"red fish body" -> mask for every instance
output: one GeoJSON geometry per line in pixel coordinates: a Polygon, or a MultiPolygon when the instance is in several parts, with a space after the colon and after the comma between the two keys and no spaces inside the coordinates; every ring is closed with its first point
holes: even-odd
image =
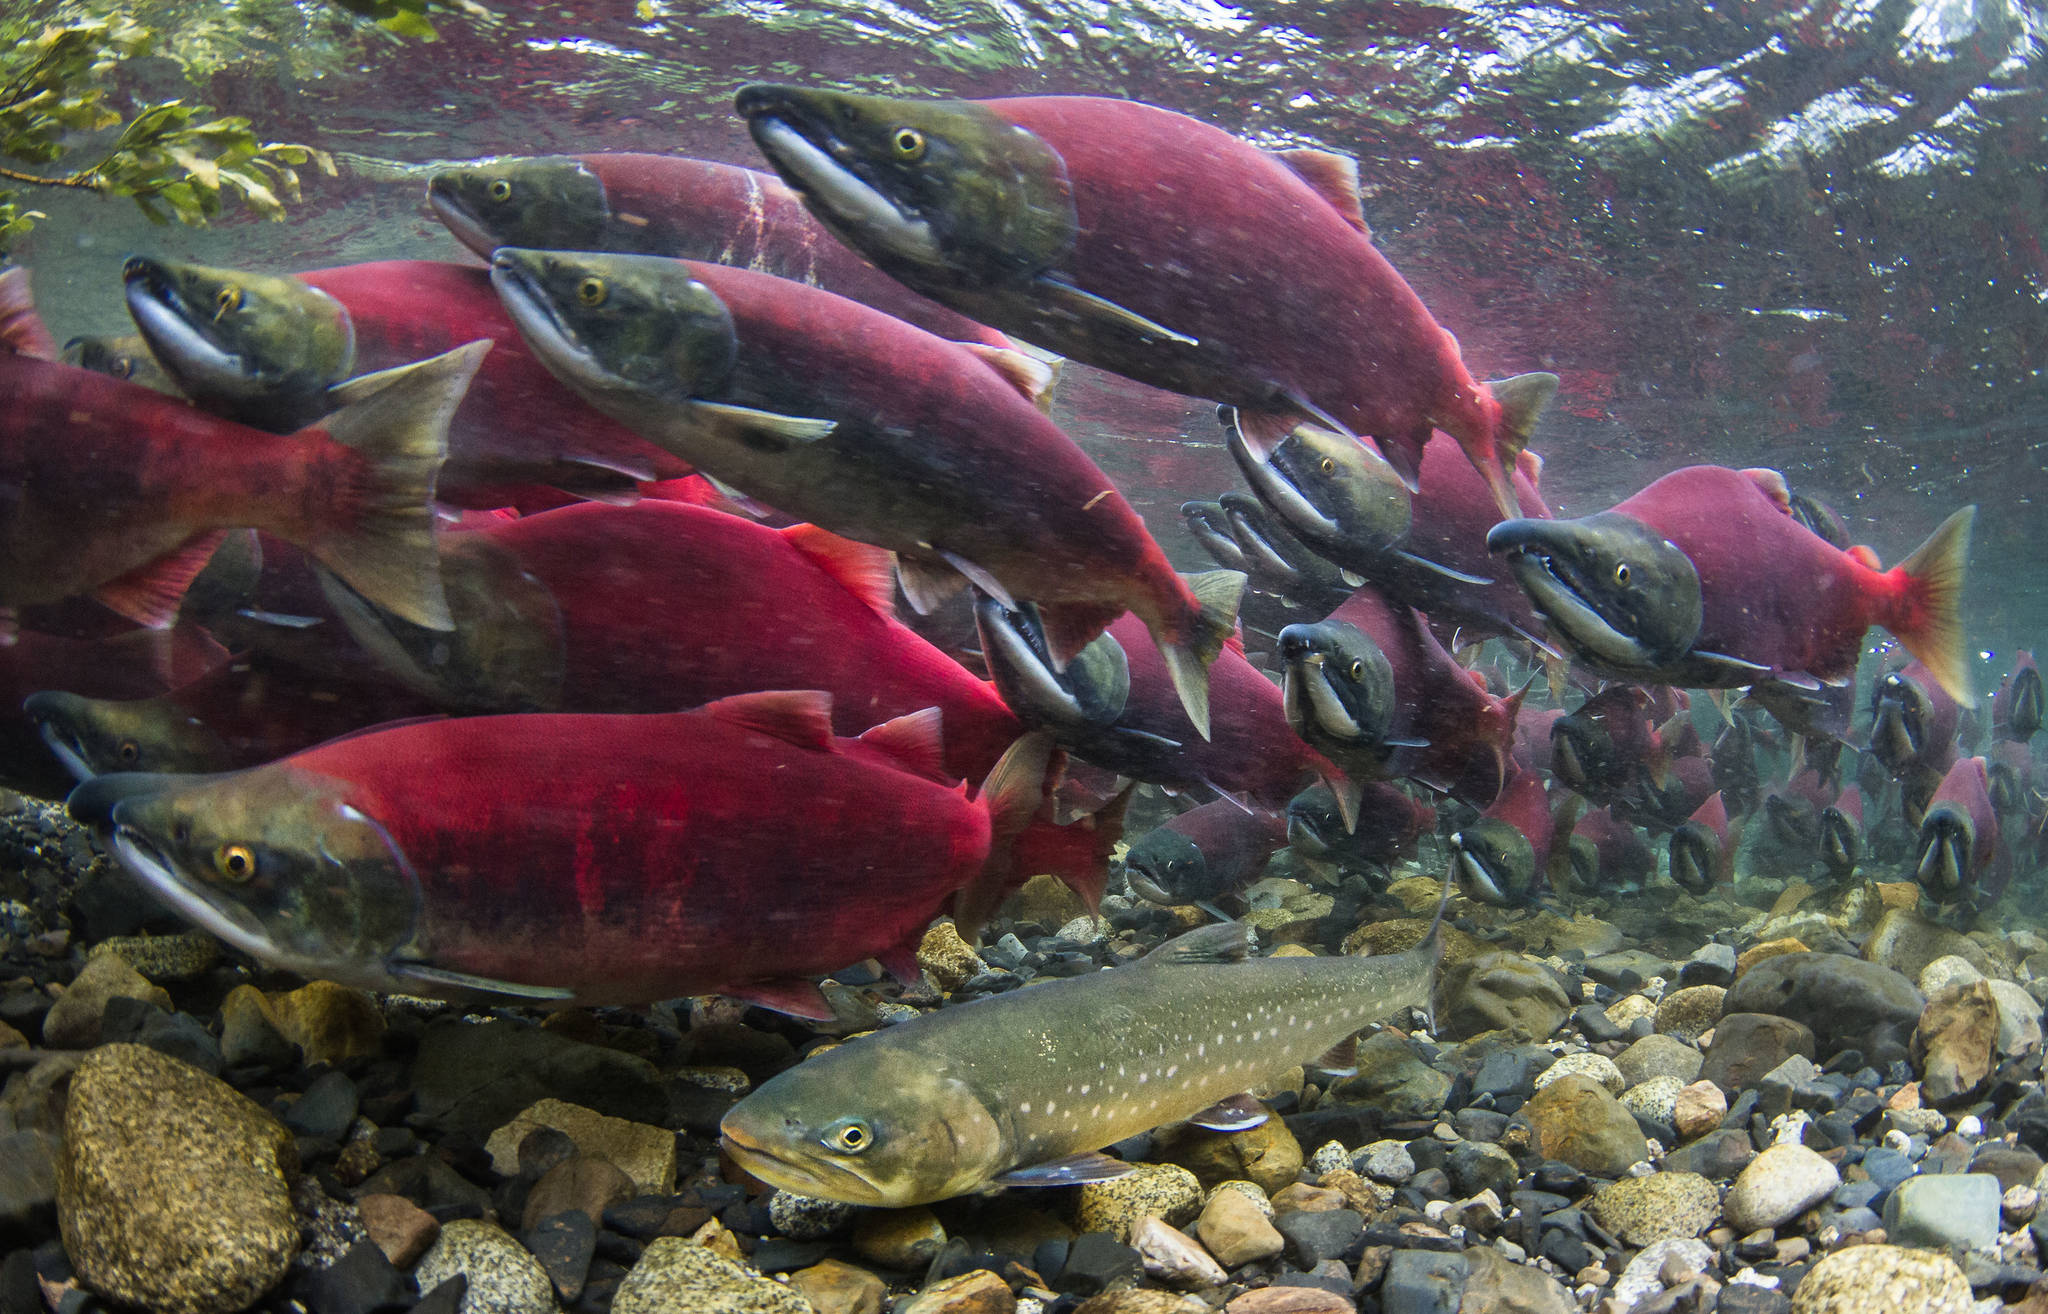
{"type": "Polygon", "coordinates": [[[1639,829],[1605,807],[1584,814],[1579,818],[1571,836],[1573,880],[1585,891],[1640,885],[1656,870],[1656,858],[1639,829]]]}
{"type": "MultiPolygon", "coordinates": [[[[1416,566],[1407,558],[1385,555],[1376,568],[1357,570],[1391,597],[1465,631],[1463,641],[1495,635],[1537,636],[1544,627],[1528,596],[1486,549],[1486,534],[1500,518],[1487,483],[1451,440],[1440,434],[1432,436],[1420,455],[1420,488],[1413,494],[1411,528],[1398,546],[1406,553],[1472,578],[1461,580],[1416,566]]],[[[1552,515],[1537,486],[1542,462],[1526,451],[1510,473],[1519,516],[1539,520],[1552,515]]]]}
{"type": "Polygon", "coordinates": [[[482,337],[493,343],[450,427],[450,451],[436,492],[445,502],[478,509],[527,504],[529,496],[553,487],[579,494],[630,497],[637,482],[674,479],[690,473],[690,466],[587,405],[546,370],[526,346],[491,287],[487,269],[438,261],[407,260],[374,262],[299,273],[298,279],[329,294],[347,310],[354,332],[357,374],[428,357],[482,337]]]}
{"type": "Polygon", "coordinates": [[[1004,853],[1042,803],[1044,748],[1005,758],[979,797],[932,780],[934,717],[905,718],[856,741],[834,740],[823,694],[778,693],[725,700],[695,711],[639,716],[532,715],[465,718],[401,725],[335,741],[254,770],[213,777],[99,777],[73,796],[74,809],[113,821],[122,859],[186,911],[262,957],[347,981],[587,1004],[642,1002],[719,990],[826,1016],[810,978],[878,954],[901,966],[941,903],[975,881],[1006,878],[1004,853]],[[237,918],[220,918],[220,905],[241,905],[237,918]]]}
{"type": "Polygon", "coordinates": [[[1133,889],[1149,901],[1170,905],[1213,899],[1240,889],[1258,875],[1270,857],[1288,843],[1287,814],[1259,807],[1248,811],[1229,799],[1217,799],[1178,815],[1132,843],[1125,861],[1133,889]]]}

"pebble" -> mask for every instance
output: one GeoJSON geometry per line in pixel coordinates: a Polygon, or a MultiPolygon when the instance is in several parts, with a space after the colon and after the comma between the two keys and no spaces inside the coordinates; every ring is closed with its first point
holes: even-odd
{"type": "Polygon", "coordinates": [[[907,1208],[863,1211],[856,1217],[852,1242],[860,1257],[885,1269],[902,1271],[921,1270],[930,1264],[947,1241],[947,1233],[933,1212],[925,1206],[912,1206],[907,1208]]]}
{"type": "Polygon", "coordinates": [[[1329,1259],[1355,1264],[1364,1247],[1364,1218],[1354,1210],[1343,1208],[1330,1210],[1302,1211],[1280,1214],[1274,1225],[1286,1240],[1289,1256],[1302,1270],[1312,1270],[1329,1259]]]}
{"type": "Polygon", "coordinates": [[[1223,1266],[1187,1234],[1156,1218],[1145,1218],[1133,1231],[1131,1245],[1138,1253],[1148,1275],[1171,1286],[1194,1289],[1220,1286],[1228,1278],[1223,1266]]]}
{"type": "Polygon", "coordinates": [[[1743,1233],[1773,1228],[1793,1218],[1828,1195],[1841,1183],[1836,1166],[1802,1144],[1776,1144],[1765,1150],[1738,1174],[1724,1201],[1722,1209],[1730,1225],[1743,1233]]]}
{"type": "Polygon", "coordinates": [[[795,1291],[703,1246],[680,1238],[664,1237],[652,1240],[616,1290],[610,1314],[813,1314],[807,1301],[795,1291]]]}
{"type": "Polygon", "coordinates": [[[1227,1270],[1280,1254],[1285,1245],[1285,1239],[1267,1215],[1242,1192],[1220,1188],[1212,1193],[1195,1224],[1195,1232],[1206,1249],[1227,1270]]]}
{"type": "Polygon", "coordinates": [[[808,1302],[814,1314],[879,1314],[887,1288],[880,1278],[858,1267],[830,1258],[790,1275],[790,1286],[808,1302]]]}
{"type": "Polygon", "coordinates": [[[1534,1090],[1541,1090],[1556,1080],[1573,1075],[1588,1077],[1606,1088],[1609,1093],[1619,1097],[1629,1084],[1614,1060],[1600,1054],[1583,1051],[1564,1055],[1534,1078],[1534,1090]]]}
{"type": "Polygon", "coordinates": [[[42,1032],[43,1043],[51,1049],[88,1049],[100,1043],[103,1018],[111,1001],[116,998],[141,1000],[168,1012],[173,1006],[168,992],[146,979],[120,955],[108,954],[91,957],[44,1017],[42,1032]]]}
{"type": "Polygon", "coordinates": [[[1886,1244],[1847,1247],[1824,1256],[1801,1280],[1791,1302],[1791,1314],[1970,1314],[1974,1307],[1970,1285],[1957,1264],[1945,1255],[1886,1244]]]}
{"type": "Polygon", "coordinates": [[[1628,1245],[1640,1247],[1664,1240],[1692,1238],[1704,1232],[1716,1222],[1721,1212],[1720,1192],[1706,1177],[1687,1172],[1663,1172],[1619,1180],[1601,1188],[1593,1197],[1591,1212],[1598,1222],[1628,1245]]]}
{"type": "Polygon", "coordinates": [[[1398,1250],[1392,1256],[1379,1291],[1381,1309],[1387,1314],[1459,1314],[1470,1266],[1462,1253],[1440,1253],[1418,1250],[1398,1250]]]}
{"type": "Polygon", "coordinates": [[[1417,1166],[1405,1143],[1392,1140],[1381,1140],[1365,1147],[1354,1156],[1352,1162],[1357,1171],[1372,1179],[1397,1185],[1407,1182],[1416,1172],[1417,1166]]]}
{"type": "Polygon", "coordinates": [[[531,1230],[543,1220],[565,1212],[579,1212],[594,1221],[601,1219],[608,1208],[633,1197],[634,1189],[631,1179],[609,1162],[574,1154],[550,1168],[534,1183],[525,1200],[521,1222],[522,1229],[531,1230]]]}
{"type": "Polygon", "coordinates": [[[1333,1140],[1321,1145],[1309,1158],[1306,1166],[1311,1173],[1317,1176],[1339,1169],[1350,1168],[1352,1163],[1351,1155],[1342,1142],[1333,1140]]]}
{"type": "Polygon", "coordinates": [[[1269,1116],[1257,1126],[1238,1132],[1218,1132],[1187,1123],[1156,1136],[1152,1158],[1186,1167],[1205,1188],[1226,1180],[1250,1180],[1270,1193],[1296,1180],[1304,1165],[1302,1148],[1281,1117],[1269,1116]]]}
{"type": "Polygon", "coordinates": [[[942,1279],[921,1291],[910,1300],[896,1307],[895,1314],[1014,1314],[1018,1303],[1007,1282],[988,1269],[977,1269],[969,1272],[942,1279]]]}
{"type": "Polygon", "coordinates": [[[1659,1076],[1675,1076],[1682,1084],[1698,1079],[1704,1059],[1700,1050],[1673,1036],[1662,1034],[1653,1034],[1637,1039],[1612,1060],[1628,1085],[1635,1085],[1659,1076]]]}
{"type": "Polygon", "coordinates": [[[1655,1017],[1655,1026],[1658,1033],[1673,1036],[1683,1041],[1695,1041],[1713,1026],[1721,1014],[1723,998],[1728,992],[1720,985],[1692,985],[1671,992],[1659,1003],[1655,1017]]]}
{"type": "MultiPolygon", "coordinates": [[[[250,1305],[282,1277],[301,1243],[288,1180],[297,1166],[291,1134],[260,1108],[216,1078],[143,1046],[114,1043],[89,1052],[72,1073],[57,1164],[56,1207],[66,1252],[84,1283],[113,1300],[168,1314],[234,1314],[250,1305]]],[[[112,956],[99,960],[132,972],[123,961],[112,956]]]]}
{"type": "Polygon", "coordinates": [[[1621,1092],[1620,1101],[1623,1107],[1640,1120],[1647,1119],[1665,1126],[1674,1125],[1677,1099],[1683,1087],[1677,1076],[1664,1075],[1651,1078],[1621,1092]]]}
{"type": "Polygon", "coordinates": [[[1177,1226],[1193,1220],[1202,1207],[1202,1188],[1194,1173],[1177,1164],[1141,1164],[1132,1172],[1110,1180],[1084,1184],[1079,1190],[1075,1224],[1081,1232],[1107,1232],[1120,1241],[1127,1240],[1138,1222],[1146,1217],[1157,1217],[1177,1226]]]}
{"type": "Polygon", "coordinates": [[[429,1290],[459,1273],[468,1283],[460,1304],[460,1314],[555,1314],[557,1307],[552,1279],[536,1258],[496,1224],[477,1219],[459,1219],[445,1223],[436,1242],[421,1259],[414,1276],[422,1290],[429,1290]]]}
{"type": "Polygon", "coordinates": [[[357,1197],[356,1205],[364,1225],[371,1238],[397,1267],[409,1270],[435,1241],[440,1231],[440,1222],[405,1197],[389,1194],[373,1193],[357,1197]]]}
{"type": "Polygon", "coordinates": [[[1911,1036],[1909,1056],[1921,1078],[1921,1096],[1931,1103],[1945,1104],[1967,1098],[1981,1087],[1992,1069],[1999,1030],[1999,1006],[1987,982],[1981,979],[1947,986],[1929,998],[1911,1036]]]}
{"type": "Polygon", "coordinates": [[[1888,1239],[1900,1246],[1985,1248],[1997,1244],[2002,1191],[1997,1177],[1984,1173],[1945,1173],[1912,1177],[1899,1183],[1886,1198],[1882,1214],[1888,1239]]]}
{"type": "Polygon", "coordinates": [[[823,1199],[778,1189],[769,1198],[769,1221],[777,1233],[796,1241],[817,1241],[836,1235],[848,1226],[859,1211],[856,1206],[843,1202],[823,1199]]]}
{"type": "Polygon", "coordinates": [[[631,1178],[636,1194],[669,1195],[675,1191],[677,1154],[675,1133],[662,1127],[608,1116],[593,1109],[551,1097],[534,1102],[490,1134],[484,1145],[498,1174],[511,1177],[519,1172],[519,1144],[536,1128],[552,1128],[563,1132],[581,1154],[611,1163],[631,1178]]]}
{"type": "Polygon", "coordinates": [[[1666,1239],[1647,1246],[1628,1262],[1614,1282],[1610,1295],[1616,1309],[1626,1311],[1635,1309],[1639,1303],[1663,1290],[1665,1285],[1662,1275],[1670,1265],[1696,1272],[1705,1272],[1714,1264],[1714,1250],[1703,1241],[1688,1239],[1666,1239]]]}
{"type": "Polygon", "coordinates": [[[1568,1076],[1540,1090],[1522,1110],[1534,1129],[1542,1153],[1589,1174],[1618,1178],[1630,1165],[1648,1158],[1648,1145],[1634,1119],[1601,1084],[1584,1076],[1568,1076]]]}
{"type": "Polygon", "coordinates": [[[955,990],[987,967],[982,959],[960,935],[956,926],[951,921],[943,920],[934,924],[925,933],[916,952],[917,965],[943,990],[955,990]]]}

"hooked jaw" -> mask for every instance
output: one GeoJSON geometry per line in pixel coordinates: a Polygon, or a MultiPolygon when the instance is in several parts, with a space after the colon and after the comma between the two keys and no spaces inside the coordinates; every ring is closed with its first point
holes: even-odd
{"type": "Polygon", "coordinates": [[[1518,582],[1558,637],[1589,662],[1618,672],[1651,674],[1663,670],[1686,656],[1698,634],[1703,614],[1698,574],[1680,549],[1639,521],[1621,513],[1603,512],[1577,520],[1512,519],[1493,526],[1485,539],[1489,552],[1505,557],[1518,582]]]}
{"type": "Polygon", "coordinates": [[[51,690],[30,695],[23,703],[23,713],[37,729],[46,745],[76,781],[84,782],[97,774],[86,746],[70,725],[72,710],[85,701],[76,695],[51,690]]]}
{"type": "Polygon", "coordinates": [[[1460,889],[1475,901],[1503,907],[1514,907],[1526,902],[1535,882],[1535,857],[1533,847],[1518,829],[1495,818],[1483,818],[1471,826],[1452,834],[1449,841],[1452,852],[1455,878],[1460,889]]]}
{"type": "Polygon", "coordinates": [[[182,383],[211,396],[252,397],[260,394],[266,386],[247,357],[233,351],[206,330],[207,317],[185,303],[167,269],[158,262],[142,257],[130,257],[123,265],[124,298],[131,315],[157,359],[182,383]]]}
{"type": "Polygon", "coordinates": [[[1915,869],[1915,878],[1927,895],[1938,903],[1946,904],[1955,902],[1967,894],[1974,881],[1971,858],[1975,845],[1975,827],[1967,813],[1945,802],[1928,810],[1921,824],[1919,853],[1915,869]]]}
{"type": "Polygon", "coordinates": [[[947,259],[928,222],[875,185],[855,148],[830,128],[830,114],[812,103],[818,93],[770,84],[751,84],[737,92],[735,107],[761,151],[785,182],[800,193],[811,210],[830,225],[844,228],[885,249],[887,253],[922,266],[938,267],[947,259]]]}
{"type": "Polygon", "coordinates": [[[437,174],[428,181],[427,202],[437,218],[462,244],[475,254],[488,260],[499,243],[491,232],[472,212],[457,193],[452,176],[448,174],[437,174]]]}
{"type": "Polygon", "coordinates": [[[1719,844],[1704,826],[1689,821],[1673,832],[1670,841],[1670,873],[1674,882],[1689,892],[1698,895],[1711,889],[1717,877],[1720,861],[1719,844]]]}

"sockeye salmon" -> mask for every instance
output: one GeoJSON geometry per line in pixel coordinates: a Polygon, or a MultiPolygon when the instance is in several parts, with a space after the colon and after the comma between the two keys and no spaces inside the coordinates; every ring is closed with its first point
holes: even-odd
{"type": "Polygon", "coordinates": [[[187,587],[231,527],[260,528],[298,544],[358,589],[414,623],[445,630],[449,623],[432,553],[435,476],[446,452],[446,425],[489,344],[474,342],[429,360],[358,380],[334,400],[341,408],[314,425],[280,437],[225,421],[137,384],[60,363],[28,295],[26,270],[0,272],[0,609],[90,594],[141,625],[168,626],[187,587]]]}
{"type": "Polygon", "coordinates": [[[970,581],[1012,607],[1021,598],[1041,608],[1055,664],[1063,664],[1126,610],[1136,613],[1156,639],[1194,728],[1208,733],[1207,670],[1233,629],[1244,576],[1222,571],[1183,580],[1110,479],[1032,402],[1050,382],[1046,367],[1017,353],[948,342],[856,302],[792,281],[723,266],[642,256],[540,252],[506,247],[494,256],[493,281],[537,355],[592,404],[751,497],[838,534],[895,551],[906,594],[924,612],[970,581]]]}
{"type": "Polygon", "coordinates": [[[1003,758],[976,797],[939,782],[938,715],[925,712],[877,727],[860,740],[834,740],[826,695],[793,691],[737,697],[686,712],[640,716],[521,715],[462,718],[393,726],[341,739],[250,770],[215,776],[101,775],[73,790],[69,807],[81,821],[112,826],[112,848],[126,867],[186,918],[269,965],[372,989],[543,1004],[631,1004],[719,990],[807,1017],[831,1016],[811,979],[875,955],[915,979],[914,948],[945,900],[976,882],[1007,890],[1027,863],[1035,871],[1101,867],[1120,831],[1116,818],[1033,837],[1049,768],[1045,741],[1027,735],[1003,758]]]}
{"type": "Polygon", "coordinates": [[[1352,437],[1370,437],[1412,489],[1431,430],[1451,433],[1486,480],[1503,518],[1518,515],[1508,473],[1558,380],[1534,373],[1486,385],[1473,380],[1453,339],[1373,244],[1363,215],[1356,161],[1321,150],[1265,151],[1205,122],[1133,101],[1072,95],[975,101],[912,100],[760,83],[740,89],[735,106],[772,165],[836,234],[911,288],[1022,339],[1142,382],[1237,407],[1248,438],[1262,454],[1307,420],[1352,437]]]}
{"type": "Polygon", "coordinates": [[[866,1205],[897,1207],[944,1199],[996,1185],[1063,1185],[1121,1175],[1130,1166],[1096,1153],[1096,1148],[1164,1123],[1187,1119],[1233,1131],[1257,1124],[1265,1115],[1242,1093],[1340,1046],[1361,1029],[1404,1007],[1426,1007],[1442,951],[1441,908],[1426,937],[1411,950],[1390,955],[1245,959],[1246,929],[1238,922],[1206,927],[1166,943],[1132,966],[1044,983],[932,1013],[843,1044],[774,1077],[729,1110],[720,1126],[724,1151],[744,1171],[788,1191],[866,1205]]]}

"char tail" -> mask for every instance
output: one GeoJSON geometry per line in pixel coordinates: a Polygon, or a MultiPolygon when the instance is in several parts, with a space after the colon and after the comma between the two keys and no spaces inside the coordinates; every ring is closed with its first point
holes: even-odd
{"type": "Polygon", "coordinates": [[[1970,505],[1955,512],[1917,549],[1895,568],[1894,575],[1903,579],[1905,596],[1899,620],[1887,626],[1913,655],[1926,666],[1947,693],[1964,707],[1975,707],[1976,699],[1968,680],[1968,656],[1965,647],[1960,608],[1976,507],[1970,505]]]}
{"type": "Polygon", "coordinates": [[[1155,631],[1153,635],[1183,706],[1192,724],[1205,741],[1211,738],[1208,698],[1208,669],[1236,631],[1238,609],[1248,578],[1240,571],[1220,570],[1184,576],[1186,585],[1199,607],[1194,616],[1180,626],[1178,635],[1170,638],[1155,631]]]}
{"type": "Polygon", "coordinates": [[[344,406],[318,424],[330,438],[356,451],[368,467],[350,496],[338,500],[304,546],[321,563],[364,596],[399,617],[429,629],[445,631],[454,628],[439,574],[434,541],[434,484],[447,452],[447,425],[491,343],[480,340],[427,360],[358,378],[335,390],[344,406]]]}

